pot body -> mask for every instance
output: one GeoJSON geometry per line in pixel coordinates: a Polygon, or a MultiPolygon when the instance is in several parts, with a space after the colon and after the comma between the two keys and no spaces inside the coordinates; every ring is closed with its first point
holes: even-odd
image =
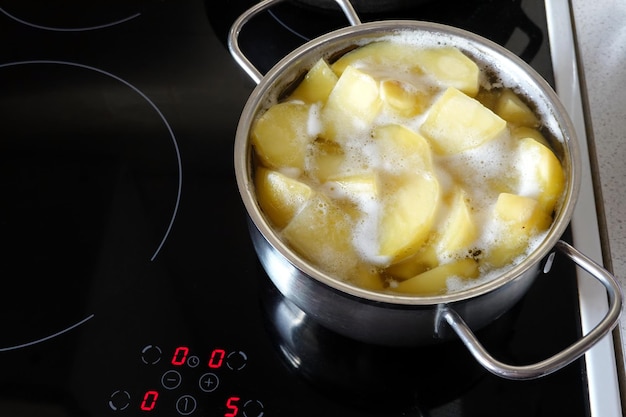
{"type": "Polygon", "coordinates": [[[258,256],[269,277],[284,296],[323,325],[339,333],[367,343],[402,346],[429,344],[453,334],[440,317],[441,307],[452,308],[474,331],[499,317],[514,305],[525,293],[539,273],[543,259],[551,253],[570,221],[580,184],[580,163],[574,128],[556,94],[543,78],[518,57],[495,43],[467,31],[435,23],[412,21],[383,21],[362,24],[338,30],[313,40],[289,54],[265,75],[251,95],[242,113],[236,134],[234,159],[237,182],[249,219],[251,236],[258,256]],[[352,48],[401,32],[419,36],[426,46],[449,45],[459,48],[476,61],[486,72],[493,82],[500,82],[528,99],[542,119],[542,123],[563,166],[567,180],[565,194],[556,211],[552,225],[543,241],[521,261],[495,279],[465,290],[438,296],[415,296],[376,292],[354,287],[308,263],[286,245],[268,223],[256,201],[253,178],[252,153],[249,136],[252,123],[259,114],[277,102],[297,84],[318,59],[322,58],[332,61],[352,48]]]}
{"type": "MultiPolygon", "coordinates": [[[[272,245],[265,238],[253,223],[249,221],[249,228],[254,247],[261,263],[275,286],[284,296],[321,325],[340,334],[362,342],[388,346],[417,346],[428,345],[456,337],[447,326],[440,322],[438,305],[407,305],[383,302],[351,295],[322,283],[293,265],[272,245]]],[[[482,295],[448,304],[463,317],[468,326],[476,330],[488,324],[509,310],[525,293],[539,273],[539,263],[530,267],[505,285],[482,295]]]]}

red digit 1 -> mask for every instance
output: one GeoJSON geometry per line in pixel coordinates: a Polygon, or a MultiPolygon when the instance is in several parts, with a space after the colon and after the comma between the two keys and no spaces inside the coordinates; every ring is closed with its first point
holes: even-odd
{"type": "Polygon", "coordinates": [[[231,397],[227,399],[226,404],[226,408],[231,411],[226,413],[225,412],[224,417],[235,417],[238,413],[238,409],[237,402],[241,399],[238,397],[231,397]]]}
{"type": "Polygon", "coordinates": [[[217,369],[218,368],[222,365],[223,360],[225,356],[225,351],[222,349],[214,349],[211,354],[208,364],[209,368],[217,369]]]}
{"type": "Polygon", "coordinates": [[[144,395],[143,399],[140,406],[140,409],[144,411],[151,411],[155,407],[157,399],[159,395],[157,391],[147,391],[144,395]]]}
{"type": "Polygon", "coordinates": [[[177,347],[172,358],[171,363],[173,365],[180,365],[184,364],[186,359],[189,352],[189,348],[182,346],[181,347],[177,347]]]}

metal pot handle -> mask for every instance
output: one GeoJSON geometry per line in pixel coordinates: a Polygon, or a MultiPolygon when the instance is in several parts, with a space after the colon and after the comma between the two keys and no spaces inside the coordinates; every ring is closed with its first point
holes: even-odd
{"type": "MultiPolygon", "coordinates": [[[[229,32],[228,39],[228,49],[235,60],[246,72],[256,84],[259,84],[263,77],[261,73],[249,60],[241,50],[239,46],[239,35],[244,25],[253,17],[262,11],[271,7],[285,0],[265,0],[258,3],[246,11],[235,20],[229,32]]],[[[341,8],[351,25],[354,26],[361,24],[361,21],[349,0],[335,0],[341,8]]]]}
{"type": "Polygon", "coordinates": [[[620,315],[622,303],[622,295],[620,286],[613,275],[598,264],[564,241],[557,241],[556,247],[576,264],[589,273],[604,285],[608,293],[609,309],[605,317],[587,334],[579,340],[565,349],[549,358],[534,364],[519,366],[508,365],[497,360],[488,353],[458,313],[446,305],[441,306],[438,314],[439,320],[443,317],[457,334],[478,362],[489,371],[496,375],[513,380],[524,380],[535,379],[559,370],[579,358],[603,337],[612,330],[617,323],[620,315]]]}

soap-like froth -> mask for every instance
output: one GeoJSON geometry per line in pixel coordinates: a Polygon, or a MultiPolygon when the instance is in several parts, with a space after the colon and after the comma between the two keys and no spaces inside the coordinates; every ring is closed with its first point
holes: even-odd
{"type": "MultiPolygon", "coordinates": [[[[314,188],[336,201],[348,202],[358,209],[359,215],[346,214],[345,221],[351,229],[351,243],[365,268],[385,268],[398,260],[380,254],[380,225],[385,207],[386,179],[406,175],[433,176],[437,181],[441,198],[432,229],[434,235],[443,228],[451,208],[448,199],[460,185],[465,193],[465,199],[478,233],[473,242],[464,253],[449,253],[440,249],[437,254],[441,265],[462,257],[474,256],[478,259],[505,238],[506,229],[494,219],[494,207],[500,193],[508,193],[535,198],[540,194],[536,171],[532,171],[534,155],[519,151],[516,140],[507,128],[497,137],[458,153],[444,155],[433,152],[428,162],[420,161],[421,155],[407,154],[386,147],[384,153],[374,137],[374,132],[377,128],[390,125],[401,125],[419,134],[421,126],[428,116],[429,107],[421,114],[406,116],[384,106],[372,123],[366,123],[358,117],[347,115],[337,128],[338,136],[332,138],[341,148],[342,167],[330,178],[317,179],[313,176],[305,179],[314,188]]],[[[380,82],[391,79],[405,83],[416,91],[431,91],[438,87],[442,95],[444,90],[427,75],[391,67],[372,67],[365,60],[354,65],[380,82]]],[[[462,290],[493,279],[512,266],[509,264],[504,268],[482,270],[479,278],[470,281],[453,277],[448,282],[450,291],[462,290]]],[[[306,129],[309,136],[324,138],[323,109],[319,103],[311,105],[306,129]]],[[[389,40],[405,42],[421,47],[441,47],[441,35],[420,34],[419,38],[412,35],[390,35],[389,40]]],[[[481,71],[481,86],[487,89],[516,86],[515,75],[508,76],[504,70],[499,80],[488,79],[481,71]]],[[[341,271],[355,268],[353,262],[329,253],[321,264],[330,271],[341,271]]],[[[480,50],[469,43],[460,47],[480,65],[490,60],[480,50]]],[[[544,238],[546,232],[531,238],[526,250],[513,260],[513,265],[524,259],[544,238]]],[[[315,151],[308,153],[305,170],[313,173],[316,169],[315,151]]],[[[553,120],[543,125],[547,132],[556,131],[553,120]]],[[[538,116],[546,115],[551,110],[539,107],[538,116]]],[[[291,177],[298,178],[301,173],[290,172],[291,177]]],[[[438,98],[434,94],[431,103],[438,98]]]]}

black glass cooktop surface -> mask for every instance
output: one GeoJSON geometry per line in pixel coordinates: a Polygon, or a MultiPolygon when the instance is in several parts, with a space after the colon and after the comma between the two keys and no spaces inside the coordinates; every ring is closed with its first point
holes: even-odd
{"type": "MultiPolygon", "coordinates": [[[[506,381],[487,372],[455,341],[432,347],[392,348],[363,345],[323,329],[283,298],[268,281],[253,251],[232,168],[234,135],[240,112],[255,85],[229,55],[224,41],[232,21],[255,2],[234,0],[218,8],[215,2],[154,0],[81,2],[76,1],[0,0],[0,235],[4,285],[0,295],[0,416],[222,416],[226,417],[343,416],[587,416],[585,371],[580,360],[546,377],[531,381],[506,381]]],[[[576,280],[571,266],[558,257],[552,272],[539,278],[528,293],[511,311],[478,333],[497,358],[516,364],[536,362],[563,348],[579,336],[576,280]]],[[[502,43],[529,62],[552,83],[543,1],[473,1],[423,1],[408,9],[363,14],[361,19],[404,18],[437,21],[468,29],[502,43]]],[[[305,40],[346,24],[341,12],[286,2],[250,22],[241,36],[242,46],[262,72],[305,40]]]]}

